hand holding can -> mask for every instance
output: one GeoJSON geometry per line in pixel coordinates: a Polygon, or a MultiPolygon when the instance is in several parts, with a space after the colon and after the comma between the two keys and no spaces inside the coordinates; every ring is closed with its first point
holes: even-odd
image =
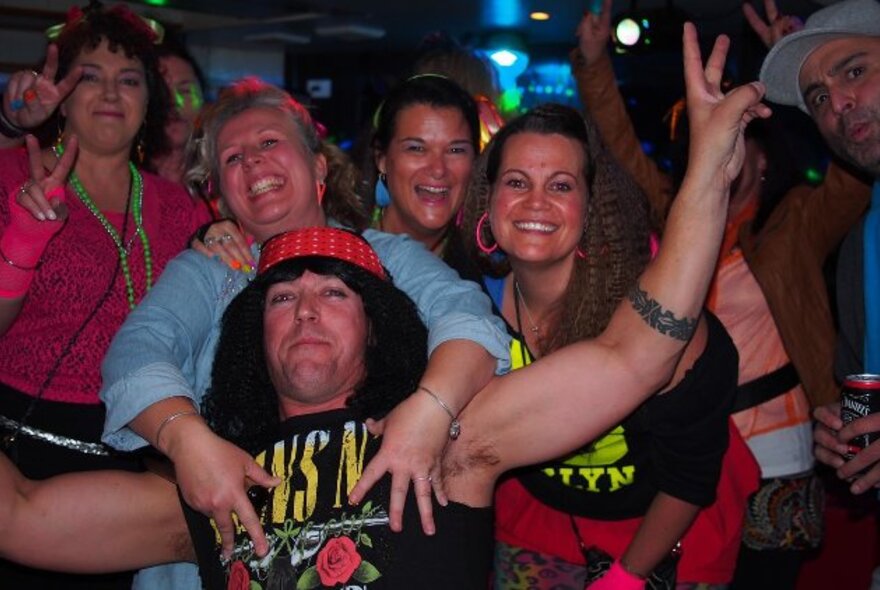
{"type": "MultiPolygon", "coordinates": [[[[880,411],[880,375],[867,374],[849,375],[844,381],[840,409],[840,416],[844,427],[858,419],[880,411]]],[[[880,431],[860,433],[848,442],[850,448],[844,457],[849,461],[858,453],[880,437],[880,431]]]]}

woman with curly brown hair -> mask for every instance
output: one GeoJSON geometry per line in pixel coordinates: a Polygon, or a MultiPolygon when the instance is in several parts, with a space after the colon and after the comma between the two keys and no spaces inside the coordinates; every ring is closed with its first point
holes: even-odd
{"type": "MultiPolygon", "coordinates": [[[[689,343],[683,363],[697,361],[685,379],[681,367],[671,383],[598,441],[565,457],[514,473],[501,483],[496,494],[496,588],[580,588],[599,577],[615,558],[631,574],[667,582],[675,579],[675,563],[669,557],[703,507],[713,503],[728,439],[728,413],[736,378],[736,353],[717,319],[708,314],[699,327],[704,336],[689,343]]],[[[485,282],[512,335],[511,360],[519,368],[568,344],[602,333],[614,309],[650,259],[646,198],[601,145],[595,125],[568,107],[546,104],[508,123],[494,138],[481,158],[466,206],[465,228],[475,235],[475,252],[489,273],[485,282]]],[[[614,588],[604,576],[594,587],[614,588]]]]}

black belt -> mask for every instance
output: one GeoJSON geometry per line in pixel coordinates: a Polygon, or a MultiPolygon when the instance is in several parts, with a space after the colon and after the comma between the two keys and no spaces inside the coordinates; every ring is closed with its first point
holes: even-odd
{"type": "Polygon", "coordinates": [[[738,386],[733,408],[730,413],[735,413],[764,403],[792,389],[801,382],[794,365],[790,362],[781,367],[760,377],[738,386]]]}

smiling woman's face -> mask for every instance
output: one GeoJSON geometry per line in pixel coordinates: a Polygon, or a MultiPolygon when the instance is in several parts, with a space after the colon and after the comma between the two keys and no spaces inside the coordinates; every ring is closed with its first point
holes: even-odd
{"type": "Polygon", "coordinates": [[[302,227],[325,225],[325,218],[317,197],[316,182],[326,177],[326,161],[323,155],[312,156],[304,146],[291,115],[276,108],[252,108],[232,117],[220,130],[217,136],[217,147],[220,187],[225,204],[247,232],[261,242],[276,234],[302,227]]]}
{"type": "Polygon", "coordinates": [[[587,188],[583,174],[584,166],[584,154],[581,145],[576,141],[558,134],[543,134],[524,132],[512,136],[504,143],[497,178],[492,188],[489,217],[493,235],[512,263],[552,263],[575,256],[575,251],[584,231],[587,188]]]}
{"type": "Polygon", "coordinates": [[[400,111],[395,121],[394,134],[385,153],[378,155],[377,162],[378,170],[386,174],[391,203],[385,211],[383,219],[384,229],[396,233],[406,233],[418,240],[443,233],[462,205],[475,156],[475,149],[471,142],[470,128],[461,112],[454,108],[415,104],[400,111]]]}

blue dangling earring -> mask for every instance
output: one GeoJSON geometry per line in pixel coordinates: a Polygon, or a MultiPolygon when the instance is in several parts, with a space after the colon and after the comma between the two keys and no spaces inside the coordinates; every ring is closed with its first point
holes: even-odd
{"type": "Polygon", "coordinates": [[[391,198],[386,185],[386,173],[380,173],[375,186],[374,194],[376,207],[385,208],[391,204],[391,198]]]}

